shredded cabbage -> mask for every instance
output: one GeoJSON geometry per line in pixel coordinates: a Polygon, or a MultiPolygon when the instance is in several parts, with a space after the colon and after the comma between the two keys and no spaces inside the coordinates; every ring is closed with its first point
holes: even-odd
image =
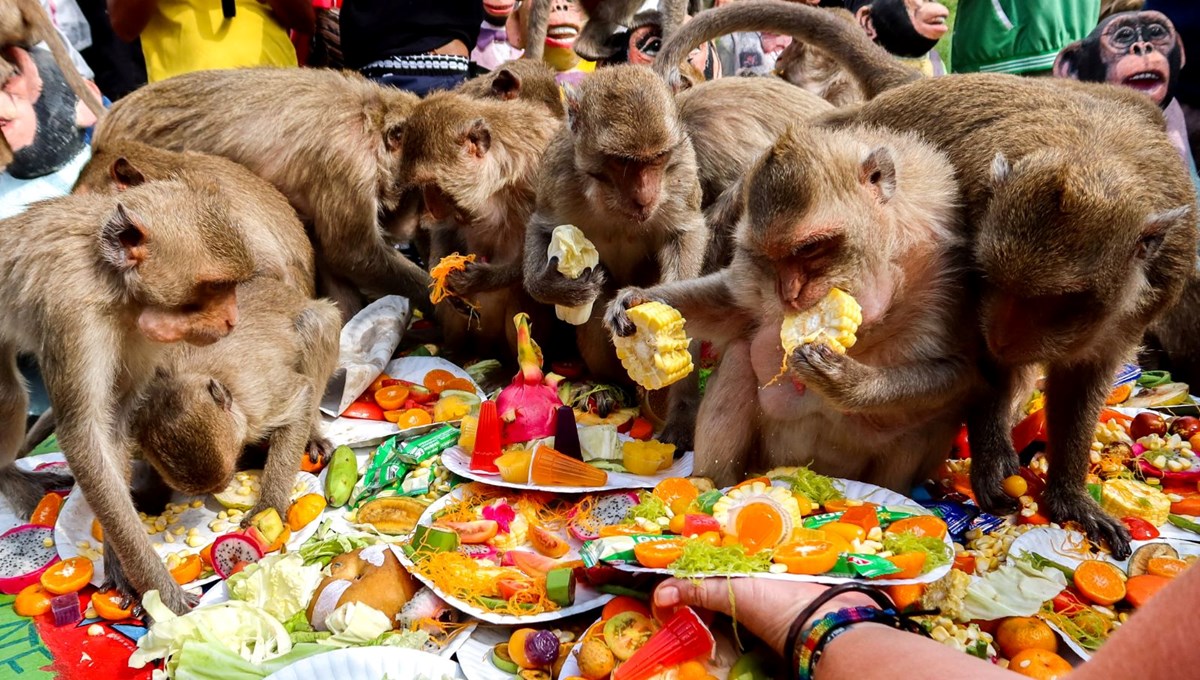
{"type": "Polygon", "coordinates": [[[325,624],[333,634],[331,637],[320,640],[319,644],[337,647],[348,647],[365,645],[375,640],[392,629],[392,622],[386,614],[368,605],[357,602],[347,602],[339,607],[327,617],[325,624]]]}
{"type": "Polygon", "coordinates": [[[665,518],[669,516],[669,511],[664,501],[652,493],[642,490],[638,492],[639,502],[630,509],[623,524],[637,524],[636,519],[640,518],[657,523],[658,518],[665,518]]]}
{"type": "Polygon", "coordinates": [[[1055,597],[1067,586],[1067,579],[1063,573],[1051,567],[1037,569],[1026,560],[1016,559],[1013,564],[1003,566],[981,578],[973,578],[964,599],[962,617],[966,620],[993,620],[1010,616],[1032,616],[1040,610],[1044,602],[1055,597]]]}
{"type": "Polygon", "coordinates": [[[952,548],[941,539],[930,536],[918,536],[912,532],[884,533],[883,544],[884,550],[897,554],[920,552],[925,553],[926,559],[921,573],[927,573],[950,562],[952,554],[952,548]]]}
{"type": "Polygon", "coordinates": [[[806,466],[796,468],[792,473],[778,478],[789,483],[793,492],[802,494],[814,503],[823,504],[831,500],[844,498],[844,493],[835,480],[815,472],[806,466]]]}
{"type": "Polygon", "coordinates": [[[337,556],[371,545],[382,542],[380,538],[366,534],[350,535],[338,534],[333,531],[331,525],[332,520],[327,519],[318,529],[300,548],[298,552],[306,565],[317,563],[323,567],[328,565],[337,556]]]}
{"type": "Polygon", "coordinates": [[[771,564],[771,551],[764,550],[751,555],[747,554],[744,546],[736,545],[718,547],[701,540],[689,540],[684,543],[683,554],[669,566],[676,576],[684,576],[700,574],[736,574],[769,571],[771,564]]]}
{"type": "Polygon", "coordinates": [[[318,564],[305,565],[303,557],[297,553],[268,555],[258,562],[247,566],[244,570],[230,577],[226,582],[231,600],[243,601],[263,610],[281,622],[286,622],[297,614],[304,612],[322,578],[322,566],[318,564]]]}

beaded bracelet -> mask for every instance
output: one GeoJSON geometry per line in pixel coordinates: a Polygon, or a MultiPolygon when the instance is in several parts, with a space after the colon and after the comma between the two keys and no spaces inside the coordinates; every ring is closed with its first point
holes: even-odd
{"type": "Polygon", "coordinates": [[[791,624],[785,643],[785,648],[787,652],[787,667],[789,671],[789,678],[800,678],[795,656],[800,635],[806,628],[807,621],[822,607],[839,595],[849,592],[858,592],[866,595],[876,602],[880,609],[891,609],[893,605],[891,600],[880,591],[860,583],[844,583],[829,588],[811,602],[805,607],[791,624]]]}

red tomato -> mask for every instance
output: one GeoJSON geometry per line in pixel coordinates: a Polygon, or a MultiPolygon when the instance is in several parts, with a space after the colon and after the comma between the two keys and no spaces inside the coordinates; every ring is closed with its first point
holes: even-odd
{"type": "Polygon", "coordinates": [[[509,578],[505,578],[497,580],[497,586],[502,598],[506,600],[512,599],[516,594],[531,588],[533,584],[529,581],[509,578]]]}
{"type": "Polygon", "coordinates": [[[966,552],[956,554],[953,563],[953,568],[964,572],[968,574],[974,574],[976,569],[976,556],[966,552]]]}
{"type": "Polygon", "coordinates": [[[436,399],[437,395],[423,385],[402,380],[398,380],[397,383],[409,389],[408,398],[419,404],[424,404],[436,399]]]}
{"type": "Polygon", "coordinates": [[[1069,588],[1064,590],[1058,595],[1053,598],[1052,602],[1053,608],[1056,613],[1065,614],[1069,616],[1088,608],[1080,596],[1075,593],[1072,589],[1069,588]]]}
{"type": "Polygon", "coordinates": [[[1012,437],[1015,450],[1019,453],[1023,451],[1035,442],[1046,442],[1046,418],[1044,409],[1039,409],[1028,416],[1013,428],[1012,437]]]}
{"type": "Polygon", "coordinates": [[[352,403],[342,415],[349,418],[375,420],[384,421],[383,408],[372,402],[362,401],[357,401],[352,403]]]}
{"type": "Polygon", "coordinates": [[[955,440],[951,457],[958,459],[969,459],[971,456],[968,439],[967,427],[963,424],[955,440]]]}
{"type": "Polygon", "coordinates": [[[1157,538],[1160,532],[1153,524],[1141,518],[1135,517],[1125,517],[1121,519],[1129,530],[1133,540],[1147,540],[1157,538]]]}

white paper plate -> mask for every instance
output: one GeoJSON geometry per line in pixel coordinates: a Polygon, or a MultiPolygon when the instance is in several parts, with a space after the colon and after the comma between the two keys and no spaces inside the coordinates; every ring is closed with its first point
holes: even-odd
{"type": "MultiPolygon", "coordinates": [[[[583,493],[610,490],[645,488],[652,488],[665,479],[675,477],[689,477],[693,469],[693,452],[687,452],[673,463],[671,467],[653,476],[645,476],[608,471],[608,484],[597,487],[555,486],[540,486],[532,484],[516,484],[503,481],[498,474],[481,473],[470,469],[470,456],[463,448],[455,446],[442,453],[442,461],[447,469],[463,477],[495,486],[526,490],[542,490],[560,493],[583,493]]],[[[632,441],[632,438],[622,436],[622,441],[632,441]]]]}
{"type": "MultiPolygon", "coordinates": [[[[341,417],[331,418],[324,416],[322,424],[322,432],[334,446],[345,445],[355,447],[373,446],[394,435],[415,436],[449,423],[438,423],[400,430],[394,423],[341,417]]],[[[475,387],[476,394],[483,400],[487,397],[464,369],[440,357],[404,357],[391,361],[383,371],[393,378],[421,384],[426,374],[435,369],[445,370],[458,377],[470,380],[475,387]]]]}
{"type": "MultiPolygon", "coordinates": [[[[216,519],[219,512],[227,510],[212,496],[190,496],[175,492],[171,498],[171,503],[180,504],[200,500],[204,503],[200,508],[189,508],[179,516],[179,524],[189,529],[196,528],[202,540],[200,547],[190,548],[186,543],[186,533],[176,537],[173,543],[164,542],[162,533],[149,537],[156,552],[165,560],[167,555],[181,551],[196,553],[221,535],[237,528],[236,523],[231,523],[223,532],[215,532],[209,529],[209,523],[216,519]]],[[[99,543],[92,535],[91,530],[94,514],[88,505],[81,490],[77,488],[66,498],[55,527],[55,542],[60,556],[64,559],[80,555],[78,544],[86,540],[94,547],[99,543]]],[[[322,488],[314,475],[297,471],[296,483],[304,485],[304,489],[299,495],[311,493],[322,494],[322,488]]],[[[287,545],[292,549],[297,548],[315,532],[320,523],[318,518],[298,532],[294,532],[287,545]]],[[[98,586],[104,582],[104,560],[103,556],[94,563],[94,573],[91,583],[98,586]]],[[[186,586],[190,587],[206,584],[219,578],[214,575],[194,581],[186,586]]]]}
{"type": "MultiPolygon", "coordinates": [[[[1009,547],[1007,563],[1011,564],[1020,553],[1029,552],[1037,554],[1073,569],[1086,559],[1099,559],[1116,565],[1125,573],[1128,568],[1128,559],[1117,561],[1106,551],[1096,554],[1086,552],[1085,536],[1081,533],[1055,527],[1041,527],[1029,531],[1016,538],[1009,547]]],[[[1146,541],[1134,541],[1130,544],[1135,551],[1144,545],[1156,543],[1165,543],[1176,549],[1180,556],[1200,555],[1200,544],[1189,541],[1182,541],[1172,538],[1161,537],[1146,541]]]]}
{"type": "Polygon", "coordinates": [[[386,674],[388,680],[406,680],[419,677],[428,680],[439,680],[464,678],[458,664],[436,655],[415,650],[389,647],[360,647],[356,648],[339,649],[305,658],[270,675],[265,680],[311,680],[318,678],[329,680],[382,680],[386,674]]]}
{"type": "Polygon", "coordinates": [[[491,662],[491,652],[494,646],[509,639],[514,629],[489,626],[478,626],[459,649],[457,659],[467,680],[516,680],[518,676],[502,671],[491,662]]]}
{"type": "MultiPolygon", "coordinates": [[[[760,572],[748,574],[698,574],[695,578],[734,576],[774,580],[836,584],[850,582],[864,582],[874,586],[903,585],[935,582],[950,572],[953,562],[948,563],[914,579],[871,579],[849,578],[821,575],[777,574],[760,572]]],[[[865,500],[882,506],[901,507],[912,510],[918,514],[934,514],[902,494],[874,485],[858,481],[838,479],[846,498],[865,500]]],[[[672,571],[668,569],[651,569],[634,565],[614,565],[619,570],[637,573],[653,573],[671,575],[672,571]]],[[[952,550],[954,545],[948,535],[942,540],[952,550]]],[[[775,479],[772,485],[787,487],[786,483],[775,479]]]]}
{"type": "MultiPolygon", "coordinates": [[[[601,607],[616,596],[605,594],[582,584],[577,584],[575,604],[555,611],[526,616],[517,616],[497,614],[480,608],[443,592],[430,580],[412,570],[413,563],[399,550],[401,562],[419,580],[452,606],[469,615],[490,623],[503,625],[526,624],[556,620],[601,607]]],[[[463,487],[461,486],[429,505],[417,523],[423,525],[432,525],[434,515],[452,501],[461,498],[463,487]]],[[[565,560],[578,559],[580,543],[568,534],[567,539],[572,549],[561,559],[565,560]]]]}

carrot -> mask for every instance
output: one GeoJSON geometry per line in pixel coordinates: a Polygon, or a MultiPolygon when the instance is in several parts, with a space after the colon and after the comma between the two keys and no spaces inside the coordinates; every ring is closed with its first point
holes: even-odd
{"type": "Polygon", "coordinates": [[[925,564],[927,557],[926,553],[922,552],[911,552],[892,556],[885,558],[902,570],[900,572],[888,575],[887,578],[902,579],[910,579],[919,577],[925,564]]]}
{"type": "MultiPolygon", "coordinates": [[[[476,256],[472,254],[463,256],[456,252],[441,259],[429,273],[432,279],[430,301],[436,304],[453,295],[445,286],[445,281],[448,275],[456,271],[462,271],[466,269],[467,264],[475,262],[476,256]]],[[[474,308],[473,304],[467,301],[468,305],[474,308]]]]}
{"type": "Polygon", "coordinates": [[[1094,603],[1107,606],[1116,603],[1126,596],[1126,585],[1122,579],[1122,575],[1119,569],[1113,565],[1099,560],[1084,560],[1076,569],[1074,573],[1074,585],[1079,592],[1094,603]]]}
{"type": "Polygon", "coordinates": [[[653,424],[648,420],[639,416],[634,419],[629,432],[629,436],[635,439],[645,441],[652,438],[654,431],[653,424]]]}
{"type": "Polygon", "coordinates": [[[918,604],[925,591],[925,584],[909,584],[907,585],[896,585],[884,587],[884,590],[892,600],[897,610],[903,610],[908,608],[913,605],[918,604]]]}
{"type": "Polygon", "coordinates": [[[1171,582],[1171,578],[1149,574],[1145,574],[1129,578],[1125,585],[1125,594],[1124,599],[1135,608],[1140,608],[1152,597],[1171,582]]]}
{"type": "Polygon", "coordinates": [[[1176,514],[1194,516],[1200,515],[1200,496],[1186,497],[1179,501],[1171,504],[1170,512],[1176,514]]]}

